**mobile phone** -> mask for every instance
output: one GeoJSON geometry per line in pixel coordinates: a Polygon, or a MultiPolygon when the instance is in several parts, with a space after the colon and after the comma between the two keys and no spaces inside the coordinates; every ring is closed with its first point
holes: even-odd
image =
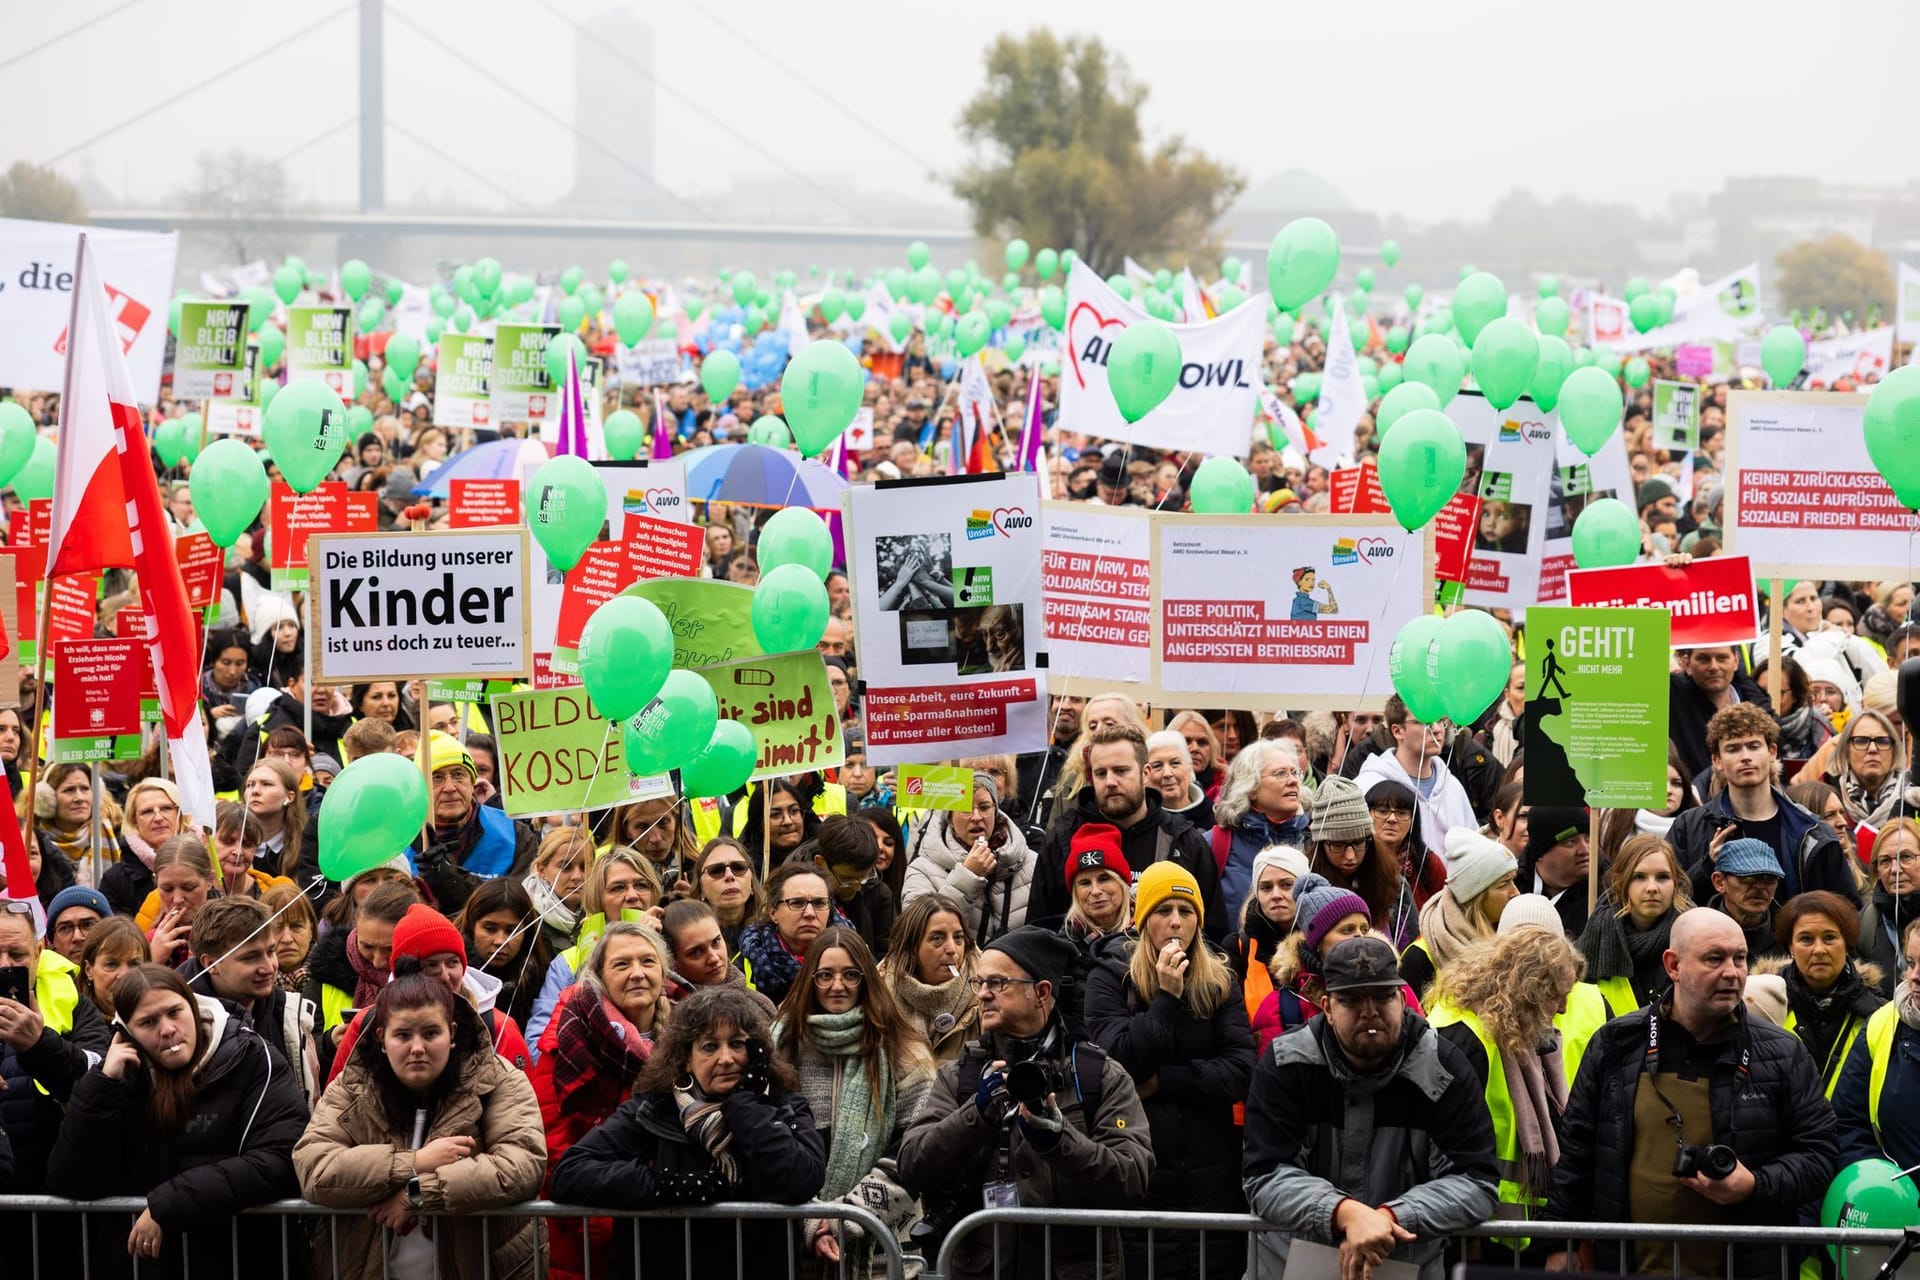
{"type": "Polygon", "coordinates": [[[0,966],[0,996],[22,1004],[28,1004],[32,980],[32,975],[29,969],[23,966],[0,966]]]}

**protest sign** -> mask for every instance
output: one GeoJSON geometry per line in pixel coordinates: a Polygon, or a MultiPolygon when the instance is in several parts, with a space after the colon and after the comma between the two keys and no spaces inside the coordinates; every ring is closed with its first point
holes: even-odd
{"type": "Polygon", "coordinates": [[[630,776],[622,760],[621,730],[599,714],[583,687],[496,693],[491,700],[504,810],[510,817],[521,818],[601,809],[673,794],[670,776],[638,777],[630,776]]]}
{"type": "Polygon", "coordinates": [[[1042,527],[1039,482],[1035,472],[887,482],[848,490],[847,533],[866,693],[863,705],[869,762],[876,764],[908,763],[952,756],[1043,750],[1048,742],[1046,671],[1043,658],[1042,527]],[[962,606],[956,591],[965,584],[970,603],[962,606]]]}
{"type": "Polygon", "coordinates": [[[244,371],[231,397],[216,397],[202,405],[203,420],[209,436],[232,435],[256,439],[261,437],[264,409],[261,403],[261,370],[260,349],[257,340],[246,344],[244,371]]]}
{"type": "Polygon", "coordinates": [[[1590,459],[1572,444],[1558,424],[1554,418],[1556,465],[1550,475],[1545,517],[1546,527],[1537,593],[1540,602],[1557,603],[1566,597],[1566,574],[1576,566],[1571,535],[1574,523],[1590,503],[1607,497],[1622,500],[1632,509],[1637,506],[1623,435],[1616,431],[1590,459]]]}
{"type": "Polygon", "coordinates": [[[469,479],[455,478],[449,482],[449,498],[448,507],[451,527],[458,529],[493,527],[520,523],[522,514],[520,484],[516,479],[469,479]]]}
{"type": "Polygon", "coordinates": [[[287,309],[288,323],[284,358],[289,382],[305,377],[318,377],[344,399],[353,399],[354,319],[351,306],[298,306],[287,309]]]}
{"type": "Polygon", "coordinates": [[[626,518],[623,539],[635,580],[674,577],[690,578],[697,575],[705,556],[705,531],[702,527],[679,521],[630,513],[626,518]]]}
{"type": "Polygon", "coordinates": [[[1266,294],[1258,294],[1214,321],[1169,325],[1178,339],[1183,363],[1177,386],[1159,406],[1135,424],[1124,421],[1108,387],[1106,364],[1114,339],[1130,325],[1146,318],[1147,313],[1119,296],[1082,261],[1075,260],[1069,273],[1060,386],[1060,418],[1082,433],[1157,448],[1238,457],[1248,456],[1261,382],[1261,353],[1266,294]]]}
{"type": "Polygon", "coordinates": [[[433,421],[435,425],[458,428],[493,429],[493,421],[490,383],[495,339],[481,334],[460,334],[449,331],[442,333],[438,346],[438,362],[434,387],[433,421]]]}
{"type": "Polygon", "coordinates": [[[1862,332],[1808,342],[1805,366],[1805,385],[1808,389],[1831,388],[1843,379],[1851,379],[1858,385],[1883,378],[1893,367],[1894,326],[1886,325],[1862,332]]]}
{"type": "Polygon", "coordinates": [[[208,608],[218,603],[223,584],[225,555],[206,532],[182,535],[176,539],[175,551],[176,559],[187,594],[189,604],[198,609],[208,608]]]}
{"type": "Polygon", "coordinates": [[[38,590],[45,566],[45,548],[29,546],[0,546],[0,559],[7,567],[0,573],[13,584],[6,601],[12,621],[8,633],[12,643],[10,647],[22,662],[34,662],[37,649],[38,619],[38,590]]]}
{"type": "Polygon", "coordinates": [[[93,635],[100,594],[101,576],[97,573],[77,573],[54,577],[49,581],[45,595],[48,642],[56,646],[63,641],[84,639],[93,635]]]}
{"type": "Polygon", "coordinates": [[[1701,389],[1698,383],[1657,380],[1653,382],[1652,422],[1655,448],[1673,453],[1698,451],[1699,446],[1700,411],[1699,394],[1701,389]]]}
{"type": "Polygon", "coordinates": [[[147,650],[144,640],[114,638],[106,639],[72,639],[52,644],[54,693],[50,763],[138,758],[141,751],[141,677],[139,667],[147,650]]]}
{"type": "Polygon", "coordinates": [[[626,520],[629,515],[647,516],[690,523],[693,515],[686,490],[685,463],[679,459],[648,460],[638,459],[630,461],[593,463],[604,485],[608,501],[607,536],[618,541],[626,536],[626,520]]]}
{"type": "Polygon", "coordinates": [[[0,708],[18,706],[21,656],[22,645],[12,640],[18,633],[20,615],[17,589],[14,579],[16,561],[11,557],[0,554],[0,708]]]}
{"type": "Polygon", "coordinates": [[[524,676],[532,670],[527,604],[529,564],[524,529],[324,535],[312,540],[317,606],[313,642],[316,679],[336,682],[407,677],[524,676]]]}
{"type": "Polygon", "coordinates": [[[1239,708],[1352,709],[1382,707],[1390,689],[1385,650],[1402,624],[1427,611],[1432,597],[1432,535],[1404,533],[1389,515],[1261,517],[1162,514],[1155,519],[1153,542],[1154,687],[1170,704],[1239,708]]]}
{"type": "Polygon", "coordinates": [[[244,388],[247,373],[248,307],[245,302],[183,301],[174,358],[173,394],[178,399],[200,401],[215,398],[231,398],[244,388]]]}
{"type": "Polygon", "coordinates": [[[1901,261],[1898,272],[1898,284],[1896,337],[1902,343],[1920,343],[1920,269],[1901,261]]]}
{"type": "Polygon", "coordinates": [[[940,810],[966,812],[972,809],[974,771],[968,768],[934,765],[903,765],[897,771],[899,784],[896,793],[896,807],[908,810],[940,810]]]}
{"type": "Polygon", "coordinates": [[[1675,371],[1680,377],[1701,380],[1709,378],[1715,373],[1717,354],[1715,343],[1701,344],[1682,344],[1675,348],[1675,371]]]}
{"type": "Polygon", "coordinates": [[[1485,608],[1524,608],[1536,602],[1547,529],[1547,508],[1556,465],[1557,421],[1525,397],[1504,410],[1495,410],[1480,393],[1461,391],[1447,406],[1445,412],[1460,429],[1467,449],[1467,470],[1460,491],[1481,499],[1469,564],[1464,603],[1485,608]]]}
{"type": "Polygon", "coordinates": [[[84,232],[99,268],[134,389],[145,404],[158,400],[168,334],[166,326],[178,249],[178,233],[150,233],[14,219],[0,218],[0,387],[57,389],[65,385],[66,331],[73,303],[71,293],[80,233],[84,232]]]}
{"type": "Polygon", "coordinates": [[[1379,483],[1377,464],[1374,459],[1368,458],[1357,465],[1338,469],[1329,473],[1329,512],[1336,514],[1366,514],[1389,512],[1390,506],[1379,483]]]}
{"type": "Polygon", "coordinates": [[[635,580],[626,548],[622,543],[602,540],[592,543],[565,576],[550,661],[551,670],[564,675],[579,675],[578,644],[594,612],[635,580]]]}
{"type": "Polygon", "coordinates": [[[509,422],[542,422],[550,415],[557,416],[558,400],[544,361],[547,344],[562,331],[557,324],[501,324],[496,328],[490,371],[490,415],[493,426],[509,422]]]}
{"type": "Polygon", "coordinates": [[[308,585],[308,539],[314,535],[338,533],[370,533],[378,528],[378,495],[371,492],[349,491],[343,481],[327,481],[306,494],[295,494],[285,483],[275,481],[270,492],[267,530],[271,587],[276,590],[306,590],[308,585]]]}
{"type": "Polygon", "coordinates": [[[1669,655],[1669,614],[1658,608],[1576,608],[1542,605],[1528,611],[1529,663],[1525,717],[1527,756],[1524,790],[1529,805],[1662,809],[1667,803],[1669,655]]]}
{"type": "Polygon", "coordinates": [[[681,381],[686,369],[674,339],[648,338],[630,348],[621,347],[617,359],[617,375],[620,382],[627,385],[662,386],[681,381]]]}
{"type": "Polygon", "coordinates": [[[1876,580],[1905,570],[1914,516],[1900,504],[1867,455],[1862,425],[1867,395],[1820,392],[1739,392],[1730,397],[1725,463],[1728,482],[1724,511],[1724,551],[1749,556],[1758,577],[1876,580]]]}
{"type": "Polygon", "coordinates": [[[721,716],[739,721],[753,732],[758,749],[752,778],[774,777],[838,767],[843,761],[843,736],[823,658],[817,651],[809,650],[699,667],[696,672],[714,689],[721,716]]]}
{"type": "Polygon", "coordinates": [[[1588,346],[1603,344],[1613,346],[1621,342],[1632,330],[1629,320],[1629,305],[1622,299],[1594,294],[1589,296],[1586,331],[1586,342],[1588,346]]]}
{"type": "Polygon", "coordinates": [[[1457,492],[1430,522],[1434,535],[1436,602],[1444,605],[1458,604],[1463,600],[1482,501],[1475,493],[1457,492]]]}
{"type": "Polygon", "coordinates": [[[1049,671],[1057,692],[1082,694],[1115,689],[1141,699],[1149,696],[1151,672],[1151,584],[1150,515],[1137,508],[1110,508],[1091,504],[1049,501],[1043,504],[1044,535],[1042,569],[1049,671]]]}
{"type": "Polygon", "coordinates": [[[1671,321],[1642,333],[1628,323],[1616,337],[1598,339],[1609,343],[1620,353],[1673,348],[1683,343],[1697,344],[1713,341],[1730,341],[1763,323],[1760,272],[1757,263],[1753,263],[1699,286],[1676,300],[1671,321]]]}
{"type": "Polygon", "coordinates": [[[1615,607],[1663,609],[1670,613],[1671,646],[1677,648],[1746,644],[1759,638],[1753,572],[1747,556],[1718,556],[1694,561],[1679,569],[1656,564],[1572,571],[1568,576],[1569,602],[1574,607],[1615,607]]]}
{"type": "Polygon", "coordinates": [[[698,668],[761,655],[762,650],[754,635],[751,622],[752,587],[713,579],[665,578],[635,582],[622,592],[649,600],[664,613],[675,638],[674,668],[698,668]]]}

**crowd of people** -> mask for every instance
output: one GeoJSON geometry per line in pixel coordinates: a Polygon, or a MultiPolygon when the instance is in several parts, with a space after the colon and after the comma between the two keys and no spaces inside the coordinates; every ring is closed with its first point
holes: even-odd
{"type": "MultiPolygon", "coordinates": [[[[1834,1172],[1857,1158],[1919,1163],[1920,949],[1920,799],[1893,671],[1920,647],[1909,582],[1797,582],[1777,601],[1784,643],[1675,653],[1666,807],[1593,813],[1527,804],[1521,679],[1476,724],[1419,723],[1397,696],[1382,711],[1298,714],[1155,706],[1056,687],[1044,751],[973,759],[969,804],[955,812],[900,808],[893,774],[867,765],[859,712],[859,642],[846,574],[828,577],[833,613],[821,641],[846,742],[840,768],[754,783],[717,803],[663,798],[539,820],[508,817],[485,705],[435,701],[422,679],[306,687],[302,603],[273,592],[259,528],[234,548],[201,682],[219,806],[188,814],[157,753],[90,767],[35,762],[43,691],[23,674],[18,708],[0,710],[0,758],[20,800],[44,923],[18,898],[0,915],[0,1158],[11,1193],[143,1199],[139,1215],[40,1222],[41,1250],[88,1244],[92,1273],[227,1274],[231,1257],[295,1253],[318,1274],[582,1276],[797,1254],[808,1266],[874,1268],[877,1243],[841,1219],[618,1222],[604,1212],[753,1201],[858,1205],[928,1267],[954,1224],[982,1205],[1256,1213],[1281,1230],[1254,1235],[1002,1227],[965,1236],[954,1255],[957,1276],[1241,1275],[1306,1243],[1338,1249],[1343,1276],[1404,1260],[1430,1279],[1463,1253],[1580,1269],[1718,1272],[1724,1245],[1568,1246],[1550,1227],[1467,1245],[1449,1234],[1490,1218],[1757,1226],[1812,1223],[1834,1172]],[[321,798],[346,764],[385,751],[428,759],[430,824],[386,862],[336,884],[320,872],[321,798]],[[293,1229],[237,1211],[296,1195],[338,1215],[293,1229]],[[549,1220],[482,1216],[542,1195],[581,1211],[549,1220]]],[[[1011,465],[1029,379],[1039,378],[1053,497],[1179,510],[1197,458],[1104,446],[1056,418],[1057,377],[1033,361],[993,373],[1011,465]]],[[[1685,463],[1653,447],[1646,394],[1629,395],[1626,438],[1648,557],[1717,552],[1727,383],[1705,389],[1701,449],[1685,463]]],[[[870,440],[851,466],[854,481],[944,473],[955,413],[950,390],[917,335],[899,354],[868,341],[870,440]]],[[[417,485],[468,441],[432,423],[432,362],[395,398],[372,376],[338,479],[380,495],[381,527],[408,528],[417,485]]],[[[737,390],[722,404],[691,382],[609,389],[606,407],[664,416],[676,450],[733,439],[778,404],[777,386],[737,390]]],[[[1261,438],[1250,457],[1263,512],[1325,511],[1329,473],[1261,438]]],[[[705,574],[752,584],[762,509],[707,503],[705,574]]],[[[1267,354],[1280,393],[1325,356],[1312,332],[1267,354]]],[[[99,609],[103,635],[134,596],[110,574],[99,609]]],[[[190,528],[192,493],[170,474],[169,512],[190,528]]],[[[1734,1274],[1778,1269],[1755,1249],[1734,1274]]]]}

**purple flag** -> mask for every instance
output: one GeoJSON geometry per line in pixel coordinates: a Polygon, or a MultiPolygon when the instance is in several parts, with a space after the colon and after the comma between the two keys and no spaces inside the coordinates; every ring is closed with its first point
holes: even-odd
{"type": "Polygon", "coordinates": [[[587,433],[587,420],[583,405],[582,389],[579,374],[577,349],[569,343],[567,388],[562,401],[556,456],[573,455],[585,460],[590,458],[587,433]]]}
{"type": "Polygon", "coordinates": [[[1044,431],[1041,395],[1041,378],[1035,369],[1030,373],[1028,399],[1020,444],[1020,458],[1017,470],[1031,472],[1040,470],[1041,444],[1044,431]]]}
{"type": "Polygon", "coordinates": [[[655,409],[652,441],[651,458],[655,460],[669,459],[673,456],[671,435],[667,425],[667,408],[657,388],[654,393],[655,409]]]}

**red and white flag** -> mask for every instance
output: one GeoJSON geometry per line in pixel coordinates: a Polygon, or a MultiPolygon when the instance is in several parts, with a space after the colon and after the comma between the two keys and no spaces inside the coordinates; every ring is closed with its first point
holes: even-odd
{"type": "Polygon", "coordinates": [[[51,532],[47,556],[48,576],[117,567],[134,569],[140,588],[144,635],[150,651],[175,776],[185,811],[196,825],[211,829],[216,803],[198,694],[199,658],[192,607],[178,565],[131,379],[92,250],[83,233],[77,254],[66,381],[62,402],[51,532]]]}

